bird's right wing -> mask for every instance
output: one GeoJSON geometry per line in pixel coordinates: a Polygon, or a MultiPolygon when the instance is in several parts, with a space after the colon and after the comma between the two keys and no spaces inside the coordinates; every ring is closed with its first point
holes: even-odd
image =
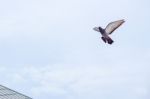
{"type": "Polygon", "coordinates": [[[117,20],[119,21],[115,21],[110,23],[106,26],[105,30],[107,34],[112,34],[113,30],[114,31],[126,21],[122,20],[117,20]]]}

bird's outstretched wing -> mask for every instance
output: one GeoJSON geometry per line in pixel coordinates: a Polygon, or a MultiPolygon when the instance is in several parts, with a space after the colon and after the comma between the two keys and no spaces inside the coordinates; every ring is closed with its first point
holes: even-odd
{"type": "Polygon", "coordinates": [[[100,32],[98,28],[99,27],[95,27],[92,29],[98,32],[100,32]]]}
{"type": "Polygon", "coordinates": [[[114,31],[126,21],[122,20],[117,20],[119,21],[115,21],[110,23],[106,26],[105,31],[107,34],[112,34],[113,30],[114,31]]]}

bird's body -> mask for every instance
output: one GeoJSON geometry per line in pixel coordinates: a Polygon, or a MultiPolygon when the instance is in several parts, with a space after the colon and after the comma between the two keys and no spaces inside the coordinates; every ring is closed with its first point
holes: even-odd
{"type": "Polygon", "coordinates": [[[101,36],[102,40],[106,43],[111,44],[114,42],[109,36],[114,30],[116,30],[119,26],[125,22],[124,20],[117,20],[119,21],[112,22],[107,25],[105,29],[101,28],[102,27],[97,27],[93,28],[94,30],[101,33],[102,37],[101,36]]]}

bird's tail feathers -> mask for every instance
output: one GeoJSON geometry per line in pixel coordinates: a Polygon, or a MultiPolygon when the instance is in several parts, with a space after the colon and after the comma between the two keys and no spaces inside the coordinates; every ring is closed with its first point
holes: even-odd
{"type": "Polygon", "coordinates": [[[106,38],[108,43],[108,44],[112,44],[114,41],[110,38],[106,38]]]}
{"type": "Polygon", "coordinates": [[[105,37],[101,37],[101,38],[105,43],[112,44],[114,42],[110,37],[106,38],[105,37]]]}

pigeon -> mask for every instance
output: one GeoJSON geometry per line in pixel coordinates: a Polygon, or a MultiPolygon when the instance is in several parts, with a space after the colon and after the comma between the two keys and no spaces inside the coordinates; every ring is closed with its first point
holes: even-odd
{"type": "Polygon", "coordinates": [[[100,27],[94,27],[93,30],[94,30],[101,33],[102,37],[101,38],[105,43],[112,44],[114,41],[108,36],[111,34],[120,26],[125,22],[123,19],[122,20],[118,20],[113,22],[111,22],[107,25],[105,29],[104,29],[100,27]]]}

